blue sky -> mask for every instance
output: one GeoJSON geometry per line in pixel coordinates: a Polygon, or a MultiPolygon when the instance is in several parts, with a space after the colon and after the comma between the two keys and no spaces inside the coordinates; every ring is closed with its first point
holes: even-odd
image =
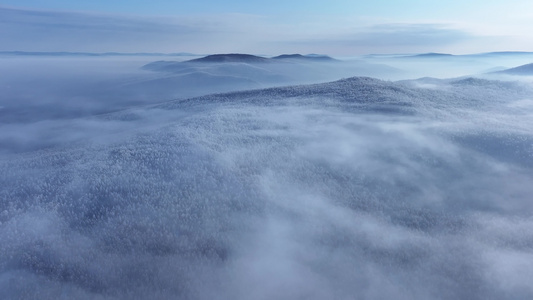
{"type": "Polygon", "coordinates": [[[389,0],[359,1],[338,0],[334,1],[284,1],[278,0],[259,2],[237,0],[223,1],[118,0],[114,1],[18,0],[4,0],[0,6],[0,50],[47,51],[194,52],[199,53],[244,52],[262,54],[273,54],[295,52],[343,55],[374,53],[409,53],[432,52],[467,53],[493,51],[533,51],[533,1],[515,0],[426,1],[416,0],[393,1],[389,0]]]}
{"type": "Polygon", "coordinates": [[[307,0],[274,0],[261,2],[245,0],[209,1],[204,0],[192,1],[152,0],[116,0],[112,1],[106,0],[78,1],[66,0],[2,0],[4,6],[48,9],[53,10],[88,11],[160,15],[230,13],[238,13],[272,15],[283,15],[287,13],[311,14],[360,15],[387,17],[437,17],[442,16],[447,17],[460,14],[465,10],[471,11],[501,6],[505,7],[523,4],[527,6],[527,1],[516,1],[510,0],[506,1],[476,0],[463,1],[453,0],[444,1],[418,0],[384,0],[364,1],[342,0],[319,1],[307,0]]]}

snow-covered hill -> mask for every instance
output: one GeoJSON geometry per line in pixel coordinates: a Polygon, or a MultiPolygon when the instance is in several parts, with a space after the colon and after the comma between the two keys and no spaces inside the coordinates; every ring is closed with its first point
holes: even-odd
{"type": "Polygon", "coordinates": [[[526,84],[469,78],[444,80],[426,78],[414,81],[391,82],[364,77],[355,77],[328,83],[253,90],[188,98],[86,118],[55,119],[44,122],[0,125],[0,299],[354,299],[531,299],[533,223],[531,219],[533,187],[532,87],[526,84]]]}

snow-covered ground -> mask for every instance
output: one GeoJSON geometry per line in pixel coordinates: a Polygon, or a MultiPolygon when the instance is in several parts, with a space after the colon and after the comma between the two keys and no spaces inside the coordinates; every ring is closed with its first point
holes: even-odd
{"type": "Polygon", "coordinates": [[[48,70],[48,60],[31,72],[12,61],[2,65],[13,72],[8,77],[4,71],[0,84],[5,92],[0,107],[0,299],[528,299],[533,297],[533,130],[533,86],[527,81],[503,81],[475,78],[402,80],[396,82],[355,76],[334,82],[203,95],[202,80],[189,88],[199,90],[197,98],[176,97],[171,81],[149,89],[144,84],[149,76],[177,76],[138,69],[146,62],[79,62],[79,69],[48,70]]]}

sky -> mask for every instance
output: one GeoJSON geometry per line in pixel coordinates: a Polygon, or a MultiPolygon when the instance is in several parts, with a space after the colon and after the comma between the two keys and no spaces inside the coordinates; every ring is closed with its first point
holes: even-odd
{"type": "Polygon", "coordinates": [[[0,6],[0,51],[72,51],[95,52],[189,52],[201,54],[229,52],[242,52],[258,54],[299,53],[319,53],[335,55],[352,55],[376,53],[408,53],[441,52],[460,54],[495,51],[533,51],[533,2],[522,0],[423,1],[419,0],[394,1],[390,0],[362,1],[337,0],[333,1],[245,1],[241,0],[219,1],[181,1],[159,0],[150,1],[138,0],[130,1],[4,0],[0,6]]]}

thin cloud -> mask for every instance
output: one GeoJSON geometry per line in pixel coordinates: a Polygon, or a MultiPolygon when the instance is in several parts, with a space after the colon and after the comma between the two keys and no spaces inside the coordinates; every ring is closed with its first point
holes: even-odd
{"type": "Polygon", "coordinates": [[[2,50],[60,51],[171,51],[180,48],[196,48],[207,41],[216,41],[228,33],[221,32],[220,27],[217,23],[207,22],[201,23],[189,18],[179,19],[158,19],[154,18],[81,13],[42,11],[12,9],[0,8],[0,32],[5,38],[2,50]]]}
{"type": "Polygon", "coordinates": [[[332,38],[321,38],[296,41],[289,43],[320,47],[328,51],[334,51],[334,49],[342,49],[343,52],[350,53],[377,53],[434,51],[434,49],[442,49],[472,39],[477,39],[479,38],[465,31],[451,28],[442,24],[378,24],[363,28],[355,32],[332,38]]]}
{"type": "Polygon", "coordinates": [[[364,32],[355,35],[354,39],[346,43],[351,44],[359,45],[368,44],[378,46],[404,46],[409,45],[414,46],[429,45],[442,46],[459,42],[471,37],[471,35],[461,30],[447,28],[446,26],[437,24],[381,24],[369,28],[364,32]]]}
{"type": "Polygon", "coordinates": [[[51,51],[66,51],[171,52],[180,51],[203,53],[229,52],[270,53],[289,52],[347,54],[386,52],[408,52],[435,51],[468,43],[479,38],[469,33],[446,24],[396,23],[367,25],[358,29],[347,31],[353,24],[344,23],[334,28],[327,27],[328,22],[324,20],[313,22],[293,20],[282,24],[276,19],[257,15],[231,14],[181,16],[160,18],[90,13],[43,11],[4,8],[0,8],[0,33],[3,37],[2,50],[51,51]]]}

